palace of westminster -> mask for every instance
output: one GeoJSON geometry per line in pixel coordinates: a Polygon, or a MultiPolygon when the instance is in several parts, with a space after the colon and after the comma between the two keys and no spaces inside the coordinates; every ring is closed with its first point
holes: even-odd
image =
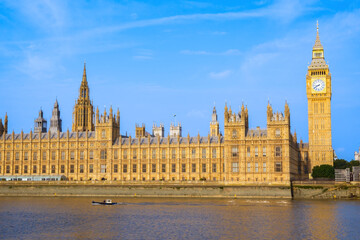
{"type": "Polygon", "coordinates": [[[313,167],[322,164],[333,164],[333,154],[331,134],[331,74],[324,58],[324,50],[319,38],[318,28],[316,40],[312,50],[312,60],[306,75],[306,90],[308,102],[308,135],[309,143],[298,142],[296,134],[290,133],[290,109],[286,102],[283,113],[274,112],[269,103],[267,107],[267,129],[248,129],[248,108],[243,106],[238,114],[225,104],[224,112],[224,135],[220,134],[220,129],[216,110],[214,106],[210,123],[210,134],[206,136],[182,136],[182,128],[180,124],[176,125],[171,124],[169,136],[164,136],[164,125],[154,126],[150,135],[145,129],[145,125],[136,125],[136,138],[120,135],[120,114],[118,109],[115,114],[111,107],[108,112],[99,113],[98,107],[94,113],[88,85],[85,66],[77,100],[73,112],[72,131],[63,132],[58,101],[55,102],[49,128],[41,110],[35,122],[34,130],[29,133],[8,133],[8,116],[5,115],[4,123],[0,118],[0,176],[64,176],[70,180],[85,181],[89,180],[136,181],[197,181],[202,180],[220,182],[261,184],[278,183],[288,183],[292,180],[308,179],[313,167]]]}

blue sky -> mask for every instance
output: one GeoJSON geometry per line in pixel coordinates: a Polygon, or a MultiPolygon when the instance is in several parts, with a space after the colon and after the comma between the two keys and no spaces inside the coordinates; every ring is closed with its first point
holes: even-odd
{"type": "Polygon", "coordinates": [[[9,130],[29,132],[33,127],[33,123],[41,106],[48,121],[55,99],[59,101],[64,130],[71,129],[72,111],[81,81],[84,61],[86,61],[91,98],[101,111],[110,107],[119,108],[121,113],[121,133],[134,135],[135,123],[145,123],[149,133],[153,123],[164,123],[167,135],[174,113],[183,126],[183,135],[208,135],[213,104],[217,107],[221,129],[223,131],[223,114],[225,101],[236,111],[243,102],[249,107],[250,128],[266,127],[266,106],[269,99],[275,111],[283,111],[286,99],[290,105],[292,133],[296,130],[298,136],[307,142],[307,103],[305,87],[305,76],[316,34],[316,20],[319,20],[320,37],[332,75],[333,96],[332,101],[332,122],[333,146],[338,156],[351,161],[360,145],[359,135],[360,131],[360,1],[352,1],[207,1],[58,1],[52,0],[0,1],[0,117],[9,116],[9,130]]]}

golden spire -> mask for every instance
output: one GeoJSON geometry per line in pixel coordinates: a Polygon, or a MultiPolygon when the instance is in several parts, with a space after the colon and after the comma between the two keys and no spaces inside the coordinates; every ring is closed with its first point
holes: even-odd
{"type": "Polygon", "coordinates": [[[87,83],[86,68],[86,62],[84,62],[84,66],[83,75],[82,81],[83,83],[87,83]]]}
{"type": "Polygon", "coordinates": [[[317,20],[317,34],[315,43],[313,49],[323,49],[323,47],[320,41],[319,34],[319,25],[317,20]]]}

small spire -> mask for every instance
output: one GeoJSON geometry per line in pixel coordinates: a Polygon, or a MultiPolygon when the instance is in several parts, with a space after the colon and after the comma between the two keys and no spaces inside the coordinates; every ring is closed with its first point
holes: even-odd
{"type": "Polygon", "coordinates": [[[319,49],[323,49],[323,47],[320,41],[319,32],[319,25],[317,20],[317,34],[315,43],[313,48],[319,49]]]}
{"type": "Polygon", "coordinates": [[[84,60],[84,66],[83,75],[82,82],[87,82],[86,67],[86,63],[84,60]]]}

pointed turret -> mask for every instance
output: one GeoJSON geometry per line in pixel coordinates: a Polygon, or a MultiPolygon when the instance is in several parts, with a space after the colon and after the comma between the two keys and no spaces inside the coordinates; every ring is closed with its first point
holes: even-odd
{"type": "Polygon", "coordinates": [[[212,114],[212,116],[210,124],[210,132],[211,136],[218,136],[219,134],[219,125],[218,118],[215,106],[214,106],[212,114]]]}
{"type": "Polygon", "coordinates": [[[308,68],[311,69],[327,69],[328,67],[328,66],[325,61],[324,56],[324,50],[322,45],[320,41],[319,32],[319,26],[317,21],[317,31],[315,43],[312,50],[312,61],[308,68]]]}
{"type": "Polygon", "coordinates": [[[82,80],[79,91],[79,96],[75,103],[73,114],[73,120],[72,131],[76,132],[87,131],[93,131],[94,129],[94,115],[92,103],[90,100],[90,96],[88,84],[87,80],[86,67],[86,63],[84,63],[84,67],[82,80]]]}
{"type": "Polygon", "coordinates": [[[320,41],[319,32],[319,25],[317,20],[317,34],[314,46],[313,45],[313,49],[323,49],[323,47],[320,41]]]}
{"type": "Polygon", "coordinates": [[[47,122],[43,117],[43,111],[40,109],[38,118],[36,120],[35,118],[34,125],[34,133],[46,133],[47,131],[47,122]]]}
{"type": "Polygon", "coordinates": [[[62,121],[60,117],[60,113],[59,106],[57,99],[56,99],[52,113],[52,116],[50,122],[50,126],[49,131],[52,133],[62,132],[62,121]]]}

